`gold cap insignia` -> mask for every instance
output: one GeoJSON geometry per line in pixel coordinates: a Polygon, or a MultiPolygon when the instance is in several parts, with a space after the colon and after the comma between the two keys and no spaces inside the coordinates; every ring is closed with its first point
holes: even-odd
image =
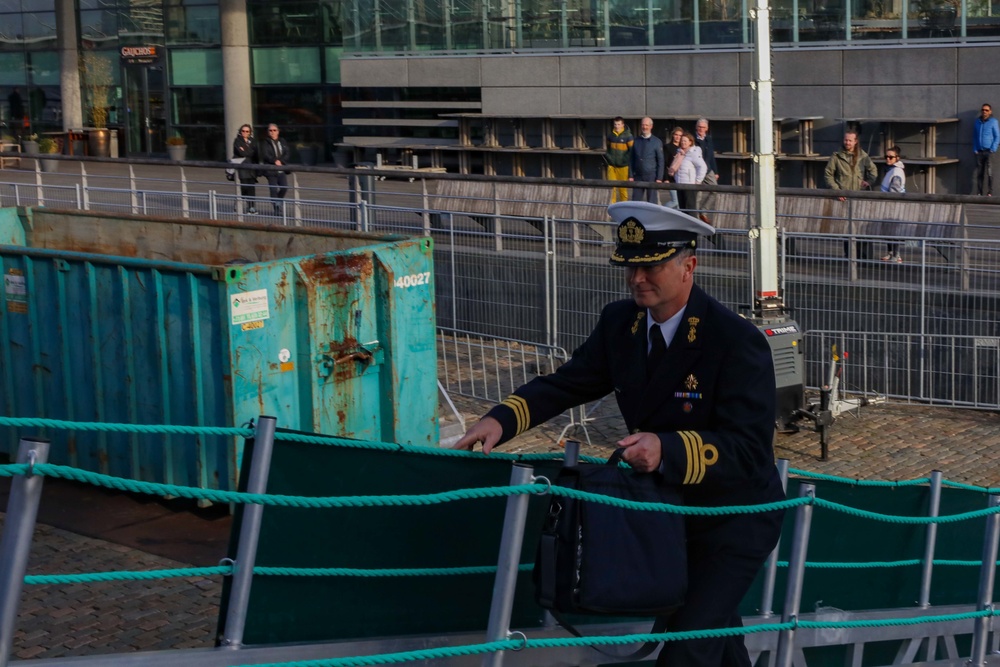
{"type": "Polygon", "coordinates": [[[618,235],[620,242],[630,244],[641,244],[645,236],[645,228],[634,218],[629,218],[618,226],[618,235]]]}
{"type": "Polygon", "coordinates": [[[698,386],[698,382],[696,378],[692,373],[685,379],[685,387],[690,391],[694,391],[698,386]]]}
{"type": "Polygon", "coordinates": [[[633,324],[631,328],[631,332],[634,336],[638,330],[639,324],[644,318],[646,313],[643,311],[638,313],[637,314],[636,319],[633,324]]]}
{"type": "Polygon", "coordinates": [[[690,328],[687,337],[688,342],[691,343],[695,342],[696,338],[696,328],[700,321],[700,319],[696,317],[689,317],[687,320],[690,328]]]}

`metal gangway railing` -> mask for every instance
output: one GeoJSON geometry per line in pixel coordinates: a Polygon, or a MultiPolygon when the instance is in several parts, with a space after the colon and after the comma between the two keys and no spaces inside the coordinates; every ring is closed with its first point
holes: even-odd
{"type": "MultiPolygon", "coordinates": [[[[63,173],[58,181],[34,172],[8,172],[20,180],[0,174],[0,203],[170,217],[205,217],[244,224],[297,225],[366,232],[426,235],[435,239],[435,283],[439,326],[488,338],[500,344],[518,342],[572,351],[586,338],[603,304],[627,296],[619,271],[607,263],[613,228],[609,222],[432,209],[433,177],[422,175],[415,180],[379,181],[372,170],[290,170],[291,189],[276,215],[247,215],[235,184],[205,180],[213,174],[220,179],[224,166],[179,166],[69,162],[63,163],[79,167],[81,174],[63,173]],[[106,172],[114,166],[116,174],[87,175],[100,167],[106,172]]],[[[965,210],[951,216],[960,223],[908,223],[902,227],[887,227],[890,221],[859,217],[860,207],[845,206],[847,220],[797,211],[780,215],[779,279],[785,299],[802,330],[844,335],[850,348],[863,340],[870,351],[881,335],[886,357],[856,351],[846,370],[866,380],[844,385],[901,400],[986,409],[1000,409],[989,342],[996,337],[1000,311],[1000,237],[991,225],[968,222],[965,210]],[[949,337],[976,354],[970,355],[956,348],[954,363],[939,357],[949,337]],[[904,261],[882,262],[880,256],[891,243],[904,261]],[[848,233],[802,231],[807,227],[822,229],[840,224],[848,233]],[[917,347],[907,342],[916,336],[926,343],[917,347]],[[920,360],[912,350],[933,355],[920,360]]],[[[699,251],[698,282],[733,310],[748,312],[754,263],[746,228],[721,228],[699,251]]],[[[816,389],[825,382],[826,342],[808,348],[807,385],[816,389]]],[[[907,201],[966,207],[961,197],[907,195],[907,201]]],[[[747,224],[747,217],[712,211],[714,218],[747,224]]],[[[745,189],[729,188],[723,192],[746,197],[745,189]]],[[[544,202],[524,202],[534,210],[544,210],[544,202]]]]}
{"type": "MultiPolygon", "coordinates": [[[[573,637],[553,626],[511,628],[511,616],[524,541],[528,503],[531,496],[579,494],[535,474],[533,461],[557,459],[574,466],[579,457],[575,443],[569,443],[565,455],[491,455],[492,461],[503,457],[511,463],[510,483],[506,486],[463,488],[423,495],[297,497],[266,494],[276,439],[325,447],[359,447],[400,451],[400,444],[352,441],[290,432],[279,433],[274,418],[261,417],[253,428],[203,428],[204,435],[253,438],[252,456],[244,492],[221,491],[135,481],[47,463],[48,441],[35,438],[22,438],[15,463],[0,467],[0,474],[14,477],[0,547],[0,667],[10,664],[78,665],[178,665],[216,667],[265,663],[290,667],[344,667],[418,661],[498,667],[502,665],[603,664],[621,661],[589,648],[710,636],[743,635],[753,660],[761,664],[808,667],[805,649],[834,646],[847,647],[849,664],[862,664],[866,646],[892,641],[899,646],[893,665],[940,659],[937,665],[986,665],[991,644],[995,573],[1000,535],[1000,495],[989,495],[985,509],[942,515],[942,488],[955,487],[993,494],[999,491],[949,482],[936,472],[924,479],[894,482],[848,480],[793,470],[781,461],[778,469],[787,487],[790,472],[799,478],[799,495],[779,503],[735,508],[707,508],[638,504],[611,498],[589,498],[638,511],[665,511],[689,515],[786,510],[795,512],[791,534],[782,535],[790,557],[779,563],[777,546],[766,564],[758,615],[744,618],[744,627],[649,635],[647,621],[578,625],[584,636],[573,637]],[[497,557],[487,628],[471,632],[367,639],[274,646],[247,646],[244,641],[251,587],[257,576],[297,576],[295,568],[256,566],[263,515],[270,506],[301,509],[427,506],[443,503],[479,502],[484,497],[507,498],[497,557]],[[29,551],[45,476],[148,494],[244,504],[235,558],[215,568],[195,568],[185,571],[96,573],[26,576],[29,551]],[[218,647],[10,663],[22,586],[45,582],[84,583],[158,577],[221,576],[229,578],[230,592],[218,647]],[[889,561],[854,560],[850,562],[809,561],[814,515],[819,510],[875,521],[925,527],[919,558],[889,561]],[[806,572],[840,568],[843,572],[920,568],[915,606],[883,609],[801,611],[806,572]],[[810,477],[858,486],[897,488],[917,486],[927,489],[925,515],[890,515],[822,499],[810,477]],[[982,558],[964,561],[939,559],[938,526],[983,520],[982,558]],[[932,578],[939,567],[979,568],[976,600],[936,607],[932,605],[932,578]],[[779,569],[787,571],[780,615],[773,609],[779,569]],[[956,637],[972,635],[970,652],[960,654],[956,637]]],[[[54,420],[0,418],[4,426],[64,429],[131,429],[135,425],[62,422],[54,420]]],[[[417,447],[403,449],[426,456],[482,458],[483,454],[417,447]]],[[[379,570],[323,571],[308,567],[308,576],[380,576],[379,570]]],[[[452,576],[483,568],[415,569],[410,575],[452,576]]],[[[150,433],[191,427],[143,426],[150,433]]]]}

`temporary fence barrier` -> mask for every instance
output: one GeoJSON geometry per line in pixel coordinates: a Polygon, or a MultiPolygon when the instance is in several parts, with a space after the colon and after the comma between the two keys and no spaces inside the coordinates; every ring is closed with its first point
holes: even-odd
{"type": "MultiPolygon", "coordinates": [[[[210,217],[277,224],[428,235],[434,238],[439,325],[504,340],[521,340],[573,350],[587,337],[603,304],[628,296],[620,270],[607,264],[613,227],[609,222],[432,209],[431,179],[421,177],[416,184],[382,181],[377,205],[354,176],[328,175],[330,189],[297,185],[310,174],[291,172],[291,189],[276,215],[267,212],[250,215],[241,204],[237,187],[191,180],[184,195],[166,190],[165,179],[139,179],[132,170],[130,177],[135,189],[105,187],[114,180],[92,176],[72,192],[47,183],[0,183],[0,203],[58,202],[70,207],[210,217]]],[[[782,230],[778,252],[780,283],[785,302],[803,330],[917,336],[992,338],[1000,315],[1000,272],[996,269],[1000,246],[994,228],[970,223],[958,198],[925,197],[904,206],[929,206],[929,223],[900,223],[885,219],[888,200],[836,202],[822,209],[824,199],[809,191],[798,208],[787,203],[777,221],[782,230]],[[880,260],[891,244],[899,249],[890,262],[880,260]]],[[[748,227],[751,214],[712,210],[709,214],[723,227],[699,249],[698,282],[731,309],[748,314],[754,288],[748,227]]],[[[518,205],[526,210],[545,211],[545,202],[515,202],[507,195],[479,208],[496,211],[518,205]]],[[[953,403],[994,410],[999,403],[981,390],[973,399],[956,397],[953,403]]],[[[883,392],[910,401],[932,400],[911,381],[911,388],[883,392]]],[[[820,365],[811,364],[806,385],[820,387],[827,377],[820,365]]],[[[723,193],[731,209],[749,201],[746,194],[723,193]]],[[[934,382],[964,384],[957,377],[934,382]]]]}

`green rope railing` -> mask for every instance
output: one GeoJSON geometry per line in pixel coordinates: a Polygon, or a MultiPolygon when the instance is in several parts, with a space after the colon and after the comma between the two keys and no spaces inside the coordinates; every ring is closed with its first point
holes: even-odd
{"type": "MultiPolygon", "coordinates": [[[[174,578],[206,578],[216,576],[231,576],[235,569],[231,563],[212,567],[198,567],[140,571],[127,570],[90,573],[35,575],[27,575],[24,579],[25,585],[66,585],[115,581],[143,581],[174,578]]],[[[496,572],[498,566],[477,566],[430,568],[387,568],[377,569],[355,568],[300,568],[265,566],[254,567],[255,576],[311,577],[321,577],[325,576],[369,578],[428,576],[462,576],[492,574],[496,572]]],[[[520,572],[530,572],[535,565],[528,563],[517,566],[520,572]]]]}
{"type": "MultiPolygon", "coordinates": [[[[345,567],[303,568],[268,566],[258,566],[254,568],[255,576],[314,577],[345,577],[368,578],[432,576],[462,576],[495,574],[497,566],[473,566],[430,568],[349,568],[345,567]]],[[[141,571],[130,570],[69,574],[27,575],[24,579],[25,585],[67,585],[116,581],[141,581],[176,578],[206,578],[216,576],[232,576],[234,565],[221,565],[213,567],[196,567],[141,571]]],[[[918,558],[897,561],[827,562],[806,561],[804,567],[814,569],[871,569],[919,566],[924,562],[918,558]]],[[[967,560],[934,559],[931,564],[940,566],[981,567],[981,561],[967,560]]],[[[519,572],[531,572],[534,567],[534,563],[523,563],[518,566],[519,572]]],[[[776,566],[784,568],[790,566],[788,561],[777,561],[776,566]]],[[[1000,568],[1000,560],[995,564],[1000,568]]]]}
{"type": "Polygon", "coordinates": [[[558,638],[521,638],[467,645],[432,648],[373,655],[258,664],[254,667],[363,667],[398,663],[476,655],[510,650],[627,645],[650,642],[663,642],[726,637],[800,629],[845,629],[908,626],[969,620],[1000,615],[1000,610],[987,609],[982,611],[893,619],[881,619],[850,621],[808,621],[796,620],[742,627],[663,633],[639,633],[616,636],[593,636],[558,638]]]}
{"type": "Polygon", "coordinates": [[[208,435],[227,436],[247,438],[252,437],[254,433],[253,429],[232,427],[189,426],[179,425],[153,425],[122,423],[85,422],[60,420],[44,418],[20,418],[0,416],[0,427],[25,427],[48,428],[60,430],[95,431],[156,434],[208,435]]]}
{"type": "MultiPolygon", "coordinates": [[[[541,453],[517,453],[495,452],[488,456],[481,453],[447,448],[372,441],[366,441],[334,436],[279,432],[275,432],[275,440],[325,446],[339,446],[359,449],[389,451],[402,451],[442,457],[468,457],[521,462],[563,460],[565,455],[559,452],[541,453]]],[[[122,423],[84,422],[39,418],[0,417],[0,427],[31,427],[61,430],[94,431],[153,434],[211,435],[252,438],[255,432],[252,428],[187,426],[181,425],[145,425],[122,423]]],[[[589,456],[580,456],[581,461],[593,463],[605,463],[606,459],[589,456]]]]}
{"type": "MultiPolygon", "coordinates": [[[[292,496],[203,489],[170,484],[132,480],[55,464],[39,463],[32,467],[34,473],[77,481],[122,491],[205,500],[220,503],[234,503],[303,508],[368,507],[430,505],[456,501],[549,493],[639,511],[664,511],[683,515],[714,516],[760,513],[808,504],[862,518],[891,523],[918,525],[951,523],[984,517],[1000,512],[1000,506],[950,515],[915,517],[883,514],[852,507],[820,498],[806,496],[760,505],[700,507],[631,501],[543,483],[545,478],[539,478],[533,484],[465,489],[425,494],[325,497],[292,496]]],[[[9,464],[0,467],[0,476],[28,475],[28,464],[9,464]]]]}

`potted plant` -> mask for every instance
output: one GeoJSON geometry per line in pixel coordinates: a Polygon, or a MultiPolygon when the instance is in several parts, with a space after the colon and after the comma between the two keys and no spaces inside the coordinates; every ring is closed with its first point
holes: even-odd
{"type": "Polygon", "coordinates": [[[22,149],[25,154],[36,154],[39,152],[38,137],[37,133],[32,133],[22,140],[22,149]]]}
{"type": "Polygon", "coordinates": [[[107,158],[110,154],[110,131],[107,127],[111,93],[115,84],[111,59],[105,54],[87,51],[83,53],[80,62],[81,77],[84,84],[92,127],[87,130],[89,155],[107,158]]]}
{"type": "MultiPolygon", "coordinates": [[[[44,137],[38,140],[38,154],[45,155],[57,154],[59,151],[58,143],[53,139],[48,137],[44,137]]],[[[59,161],[50,159],[39,159],[42,172],[53,172],[58,171],[58,167],[59,161]]]]}
{"type": "Polygon", "coordinates": [[[166,139],[168,155],[172,161],[181,161],[185,160],[187,147],[184,138],[179,135],[175,135],[166,139]]]}
{"type": "Polygon", "coordinates": [[[294,145],[298,153],[301,164],[308,166],[315,165],[317,160],[317,150],[316,145],[309,142],[298,142],[294,145]]]}

